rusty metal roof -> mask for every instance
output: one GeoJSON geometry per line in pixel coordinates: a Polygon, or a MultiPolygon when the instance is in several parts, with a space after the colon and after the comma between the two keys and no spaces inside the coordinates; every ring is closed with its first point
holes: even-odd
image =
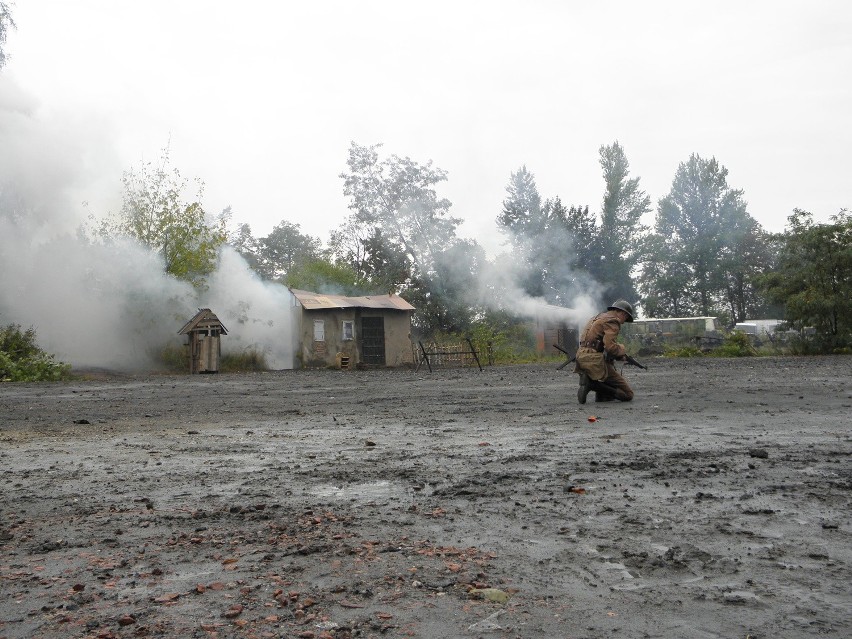
{"type": "Polygon", "coordinates": [[[398,295],[393,294],[387,295],[355,296],[334,295],[318,293],[294,289],[289,290],[306,310],[357,308],[386,309],[404,311],[414,311],[414,307],[398,295]]]}
{"type": "Polygon", "coordinates": [[[197,314],[186,323],[178,332],[178,334],[185,334],[197,329],[204,329],[215,328],[221,330],[223,335],[227,335],[227,330],[215,314],[209,309],[199,309],[197,314]]]}

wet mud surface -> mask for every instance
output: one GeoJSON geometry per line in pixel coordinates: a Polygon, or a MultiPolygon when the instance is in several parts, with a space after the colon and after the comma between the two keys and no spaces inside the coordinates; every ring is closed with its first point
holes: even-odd
{"type": "Polygon", "coordinates": [[[250,375],[172,376],[112,376],[64,384],[0,384],[0,637],[5,639],[71,637],[443,637],[627,637],[852,637],[852,388],[852,357],[729,360],[649,360],[650,371],[624,370],[637,393],[633,403],[576,403],[576,376],[552,365],[435,371],[290,371],[250,375]]]}

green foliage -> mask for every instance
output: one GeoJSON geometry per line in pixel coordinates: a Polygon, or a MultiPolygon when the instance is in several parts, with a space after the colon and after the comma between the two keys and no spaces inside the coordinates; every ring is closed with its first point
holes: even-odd
{"type": "Polygon", "coordinates": [[[22,332],[20,325],[11,324],[5,327],[0,328],[0,381],[26,382],[43,381],[58,381],[68,378],[70,371],[70,365],[54,361],[54,355],[48,354],[38,347],[34,327],[22,332]]]}
{"type": "Polygon", "coordinates": [[[354,212],[343,228],[333,235],[331,244],[335,261],[348,264],[374,287],[384,286],[384,292],[397,290],[405,299],[415,299],[417,310],[413,319],[414,327],[423,332],[458,329],[468,324],[471,316],[470,304],[466,300],[470,283],[476,279],[477,255],[465,255],[471,248],[475,254],[476,242],[460,241],[455,234],[460,220],[449,216],[450,201],[438,197],[435,186],[446,179],[446,171],[393,155],[385,159],[379,159],[378,145],[364,147],[353,143],[347,161],[349,172],[340,175],[344,180],[344,195],[350,199],[349,208],[354,212]],[[466,277],[458,278],[455,266],[459,266],[466,277]]]}
{"type": "Polygon", "coordinates": [[[688,161],[679,165],[669,195],[660,200],[654,233],[645,242],[644,267],[640,285],[645,313],[654,317],[719,316],[727,311],[732,322],[742,321],[747,316],[760,316],[764,308],[756,284],[757,277],[771,267],[772,256],[762,230],[755,220],[748,214],[742,191],[731,189],[727,183],[727,170],[714,159],[706,160],[693,154],[688,161]]]}
{"type": "Polygon", "coordinates": [[[401,158],[395,155],[380,161],[377,149],[382,145],[362,146],[352,143],[347,162],[350,172],[339,175],[344,181],[344,195],[350,199],[349,207],[354,213],[354,221],[362,228],[362,236],[370,237],[380,230],[384,239],[382,244],[405,256],[411,272],[415,276],[428,272],[434,262],[434,256],[437,251],[453,243],[459,219],[447,215],[451,204],[449,200],[438,197],[434,187],[447,179],[445,171],[432,167],[431,162],[421,165],[408,158],[401,158]]]}
{"type": "Polygon", "coordinates": [[[417,309],[413,320],[414,328],[430,332],[437,331],[463,333],[469,330],[474,321],[473,299],[476,293],[476,283],[479,279],[480,270],[486,259],[484,250],[474,241],[460,241],[435,254],[435,264],[430,272],[413,280],[402,296],[417,309]]]}
{"type": "Polygon", "coordinates": [[[549,304],[570,306],[578,294],[585,290],[589,275],[594,276],[601,263],[599,234],[595,220],[586,207],[566,208],[558,197],[542,202],[532,173],[524,166],[511,174],[502,213],[497,218],[498,227],[506,235],[511,247],[511,265],[499,264],[504,272],[501,279],[506,279],[507,275],[517,280],[521,288],[528,296],[544,298],[549,304]]]}
{"type": "Polygon", "coordinates": [[[813,337],[801,340],[794,347],[805,352],[832,352],[852,346],[852,216],[845,210],[834,216],[829,224],[815,224],[811,213],[797,209],[788,219],[788,228],[780,238],[781,248],[777,268],[760,280],[770,299],[785,306],[785,320],[795,329],[803,333],[808,326],[815,329],[813,337]]]}
{"type": "Polygon", "coordinates": [[[257,241],[257,265],[256,269],[264,278],[272,280],[282,280],[295,269],[307,262],[319,260],[321,252],[321,244],[320,239],[301,233],[299,224],[294,224],[283,220],[275,226],[269,235],[257,241]]]}
{"type": "Polygon", "coordinates": [[[528,324],[517,323],[498,326],[483,320],[472,325],[468,331],[462,332],[436,332],[429,339],[441,342],[459,342],[469,337],[477,352],[482,365],[491,364],[514,364],[534,362],[541,359],[536,350],[535,335],[528,324]]]}
{"type": "Polygon", "coordinates": [[[630,276],[640,259],[641,240],[646,230],[640,223],[640,218],[651,210],[651,199],[639,186],[639,178],[629,178],[629,164],[623,148],[616,142],[611,145],[599,147],[600,159],[606,188],[602,207],[599,240],[600,245],[599,264],[600,272],[593,274],[604,285],[603,298],[610,300],[621,299],[636,300],[638,294],[630,276]]]}
{"type": "Polygon", "coordinates": [[[722,345],[710,351],[709,355],[715,357],[747,357],[756,356],[757,352],[748,335],[740,331],[733,331],[725,340],[722,345]]]}
{"type": "Polygon", "coordinates": [[[216,222],[209,221],[200,201],[203,194],[203,182],[195,180],[198,190],[194,201],[186,202],[183,194],[188,184],[177,169],[169,169],[168,149],[165,149],[158,167],[145,162],[139,170],[129,170],[123,175],[124,198],[120,215],[104,220],[98,232],[104,237],[129,236],[160,254],[164,263],[165,271],[198,287],[203,286],[204,278],[215,269],[219,248],[227,239],[223,218],[216,222]]]}
{"type": "Polygon", "coordinates": [[[687,358],[702,357],[706,355],[701,349],[695,346],[683,346],[685,347],[673,348],[669,348],[664,351],[664,356],[674,358],[687,358]]]}
{"type": "Polygon", "coordinates": [[[359,296],[373,292],[368,282],[359,279],[354,270],[348,264],[336,264],[324,259],[315,259],[303,262],[286,274],[285,281],[286,285],[291,288],[323,293],[359,296]]]}
{"type": "Polygon", "coordinates": [[[524,164],[518,171],[511,173],[509,185],[505,188],[508,196],[503,203],[503,210],[496,220],[499,228],[507,233],[510,241],[516,248],[524,246],[528,238],[538,236],[542,233],[544,221],[542,213],[542,200],[537,188],[534,176],[524,164]]]}

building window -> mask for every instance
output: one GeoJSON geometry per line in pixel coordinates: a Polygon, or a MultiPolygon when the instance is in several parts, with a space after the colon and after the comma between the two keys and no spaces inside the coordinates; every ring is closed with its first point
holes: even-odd
{"type": "Polygon", "coordinates": [[[324,325],[324,320],[314,320],[314,342],[325,342],[324,325]]]}
{"type": "Polygon", "coordinates": [[[342,326],[342,339],[345,341],[349,341],[354,339],[354,321],[343,321],[342,326]]]}

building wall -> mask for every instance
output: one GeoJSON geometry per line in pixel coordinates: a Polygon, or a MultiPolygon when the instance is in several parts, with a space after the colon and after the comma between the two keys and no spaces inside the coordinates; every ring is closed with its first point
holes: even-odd
{"type": "Polygon", "coordinates": [[[386,365],[390,367],[413,365],[413,352],[411,338],[411,313],[407,311],[385,312],[387,313],[377,312],[370,309],[363,309],[363,316],[381,316],[385,318],[386,365]]]}
{"type": "Polygon", "coordinates": [[[360,318],[365,317],[382,317],[384,321],[386,366],[392,367],[413,364],[413,359],[410,336],[410,312],[378,309],[345,308],[345,309],[302,310],[299,334],[299,357],[301,365],[308,368],[338,366],[338,353],[348,357],[352,366],[363,361],[360,349],[361,329],[360,318]],[[344,322],[353,322],[353,339],[344,339],[344,322]],[[321,320],[324,340],[320,341],[315,339],[315,324],[316,320],[321,320]]]}

